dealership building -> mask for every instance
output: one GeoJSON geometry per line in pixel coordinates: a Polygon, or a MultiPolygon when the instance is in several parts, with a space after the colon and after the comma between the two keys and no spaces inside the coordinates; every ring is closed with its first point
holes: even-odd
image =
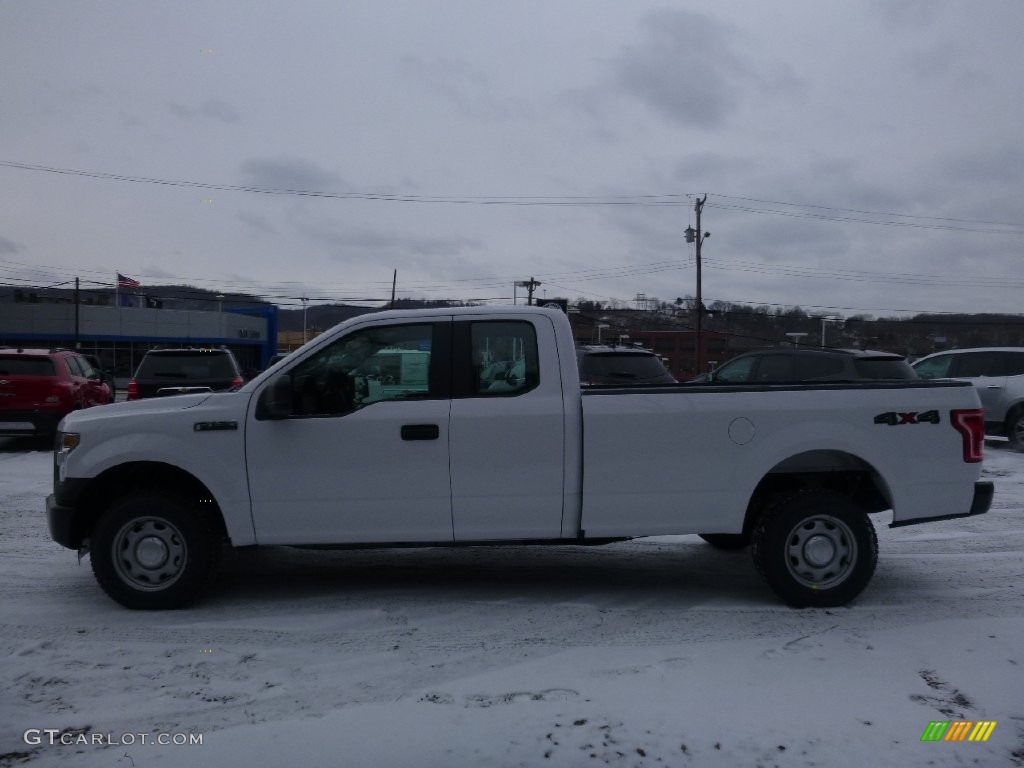
{"type": "Polygon", "coordinates": [[[129,378],[146,351],[153,348],[194,347],[227,347],[234,353],[243,371],[249,375],[262,369],[277,349],[278,318],[276,306],[231,307],[222,311],[207,311],[109,306],[67,303],[0,303],[0,346],[32,348],[64,347],[96,355],[104,366],[120,378],[129,378]]]}

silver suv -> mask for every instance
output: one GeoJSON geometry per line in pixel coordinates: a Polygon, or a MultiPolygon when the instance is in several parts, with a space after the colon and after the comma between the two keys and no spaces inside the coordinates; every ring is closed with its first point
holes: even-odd
{"type": "Polygon", "coordinates": [[[992,347],[944,351],[927,356],[913,363],[914,368],[922,379],[951,378],[969,381],[977,390],[985,411],[986,434],[1007,437],[1013,449],[1024,451],[1024,347],[992,347]]]}
{"type": "Polygon", "coordinates": [[[917,378],[903,356],[893,353],[854,349],[771,348],[745,353],[729,360],[710,373],[695,380],[719,384],[758,384],[813,382],[837,382],[891,380],[905,380],[917,378]]]}

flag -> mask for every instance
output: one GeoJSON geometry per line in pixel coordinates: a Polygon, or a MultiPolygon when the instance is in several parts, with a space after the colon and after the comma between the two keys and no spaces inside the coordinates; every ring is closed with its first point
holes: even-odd
{"type": "Polygon", "coordinates": [[[141,284],[136,280],[123,275],[121,273],[117,273],[117,288],[138,288],[141,284]]]}

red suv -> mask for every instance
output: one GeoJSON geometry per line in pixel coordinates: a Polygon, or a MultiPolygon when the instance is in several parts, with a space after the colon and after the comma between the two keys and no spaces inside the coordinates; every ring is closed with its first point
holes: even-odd
{"type": "Polygon", "coordinates": [[[55,350],[0,348],[0,435],[53,436],[61,419],[72,410],[110,403],[114,394],[99,374],[81,354],[67,350],[55,350]]]}

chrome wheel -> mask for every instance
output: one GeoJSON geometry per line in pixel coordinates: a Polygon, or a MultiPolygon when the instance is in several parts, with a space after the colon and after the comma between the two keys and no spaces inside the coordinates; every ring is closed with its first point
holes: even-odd
{"type": "Polygon", "coordinates": [[[812,589],[826,589],[840,584],[848,577],[857,561],[857,544],[853,533],[847,525],[840,520],[829,515],[818,515],[801,522],[793,528],[787,537],[786,550],[786,563],[792,577],[798,582],[812,589]]]}
{"type": "Polygon", "coordinates": [[[187,563],[188,549],[181,531],[167,520],[159,517],[141,517],[126,523],[115,534],[111,547],[111,558],[118,576],[132,588],[144,591],[153,591],[166,589],[181,577],[187,563]]]}

